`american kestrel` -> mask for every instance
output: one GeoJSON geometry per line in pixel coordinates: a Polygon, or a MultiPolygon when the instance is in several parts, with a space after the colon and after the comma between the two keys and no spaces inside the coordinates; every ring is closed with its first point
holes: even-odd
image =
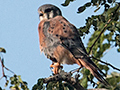
{"type": "Polygon", "coordinates": [[[59,8],[53,5],[49,4],[46,4],[39,7],[38,10],[40,21],[38,28],[39,37],[40,47],[40,51],[43,51],[46,56],[51,60],[52,60],[52,65],[49,66],[52,67],[53,67],[53,73],[56,74],[58,73],[58,70],[61,66],[61,64],[77,64],[81,67],[84,67],[89,70],[92,74],[94,76],[101,82],[106,84],[108,82],[102,77],[106,75],[92,62],[92,61],[88,56],[88,55],[80,37],[79,33],[76,27],[68,21],[63,17],[61,12],[59,8]]]}

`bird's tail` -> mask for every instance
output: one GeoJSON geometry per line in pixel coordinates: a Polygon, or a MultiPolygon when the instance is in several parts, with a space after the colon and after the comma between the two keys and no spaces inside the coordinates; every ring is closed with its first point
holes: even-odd
{"type": "Polygon", "coordinates": [[[103,77],[103,76],[107,77],[106,76],[93,62],[89,59],[91,58],[85,58],[81,59],[78,59],[80,64],[79,65],[81,64],[83,66],[87,69],[90,70],[90,71],[92,74],[94,76],[102,83],[106,85],[110,85],[109,84],[103,77]]]}

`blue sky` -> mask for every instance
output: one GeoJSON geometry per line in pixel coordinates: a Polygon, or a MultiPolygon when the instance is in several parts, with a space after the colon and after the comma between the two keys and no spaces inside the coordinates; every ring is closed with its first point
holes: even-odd
{"type": "MultiPolygon", "coordinates": [[[[63,0],[1,0],[0,3],[0,47],[4,47],[5,48],[7,52],[6,54],[2,54],[5,60],[5,63],[6,67],[7,67],[13,71],[18,75],[21,75],[22,79],[28,82],[28,85],[30,89],[37,81],[37,79],[47,77],[51,75],[51,71],[49,67],[49,66],[51,63],[51,61],[46,58],[43,53],[41,54],[39,49],[38,34],[38,30],[37,30],[39,22],[40,22],[39,19],[37,11],[38,7],[44,4],[53,4],[57,6],[61,9],[62,12],[64,17],[66,18],[73,24],[78,28],[79,26],[83,26],[85,23],[85,18],[91,15],[93,12],[95,8],[94,7],[90,7],[89,9],[84,12],[80,14],[77,14],[77,8],[85,3],[83,0],[77,0],[73,2],[67,7],[64,7],[60,5],[65,1],[63,0]]],[[[118,54],[115,48],[114,48],[110,50],[108,54],[106,54],[104,58],[101,59],[105,60],[113,65],[117,66],[115,67],[120,67],[119,64],[120,54],[118,54]]],[[[78,65],[64,65],[64,69],[65,71],[69,71],[73,69],[78,67],[78,65]]],[[[83,39],[83,41],[85,45],[86,46],[88,38],[90,35],[91,34],[87,35],[86,34],[86,39],[83,39]]],[[[3,78],[4,79],[0,80],[0,86],[4,86],[5,79],[3,78]]],[[[6,74],[12,75],[10,72],[6,71],[5,70],[6,74]]],[[[1,70],[1,66],[0,69],[0,75],[2,74],[1,70]]],[[[101,11],[99,12],[93,14],[95,14],[101,13],[101,11]]],[[[111,72],[114,70],[112,69],[109,71],[111,72]]],[[[88,1],[90,0],[86,0],[88,1]]]]}

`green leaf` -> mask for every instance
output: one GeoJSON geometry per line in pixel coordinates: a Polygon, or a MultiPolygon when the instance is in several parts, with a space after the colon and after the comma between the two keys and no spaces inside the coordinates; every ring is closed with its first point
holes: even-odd
{"type": "Polygon", "coordinates": [[[37,84],[35,84],[32,88],[32,90],[39,90],[43,89],[43,78],[39,78],[41,79],[38,79],[37,84]]]}
{"type": "Polygon", "coordinates": [[[87,88],[87,80],[88,82],[87,77],[86,77],[82,80],[81,85],[85,88],[87,88]]]}
{"type": "Polygon", "coordinates": [[[98,0],[91,0],[91,4],[92,2],[95,6],[98,0]]]}
{"type": "Polygon", "coordinates": [[[4,48],[0,47],[0,52],[6,53],[6,50],[4,48]]]}
{"type": "Polygon", "coordinates": [[[76,13],[80,13],[83,12],[86,8],[86,6],[82,6],[78,8],[78,12],[76,13]]]}
{"type": "Polygon", "coordinates": [[[90,7],[91,6],[91,2],[89,2],[85,4],[86,7],[90,7]]]}
{"type": "Polygon", "coordinates": [[[68,6],[70,2],[70,0],[66,0],[63,4],[60,5],[64,6],[68,6]]]}
{"type": "Polygon", "coordinates": [[[7,80],[5,84],[5,87],[7,87],[9,83],[9,80],[7,80]]]}
{"type": "Polygon", "coordinates": [[[104,65],[105,72],[106,71],[110,70],[109,69],[108,66],[104,65]]]}
{"type": "Polygon", "coordinates": [[[109,2],[107,3],[112,3],[112,0],[106,0],[109,2]]]}
{"type": "Polygon", "coordinates": [[[22,81],[20,74],[19,76],[18,74],[18,79],[21,83],[22,81]]]}
{"type": "Polygon", "coordinates": [[[97,26],[97,21],[95,20],[93,20],[93,26],[97,26]]]}
{"type": "Polygon", "coordinates": [[[85,69],[84,73],[86,74],[84,75],[89,75],[90,73],[91,72],[87,69],[85,69]]]}
{"type": "Polygon", "coordinates": [[[64,83],[63,84],[65,89],[63,90],[74,90],[74,87],[69,84],[66,82],[64,83]]]}
{"type": "Polygon", "coordinates": [[[112,72],[111,75],[114,76],[120,76],[120,73],[114,72],[112,72]]]}
{"type": "Polygon", "coordinates": [[[117,51],[120,52],[120,48],[118,48],[117,51]]]}

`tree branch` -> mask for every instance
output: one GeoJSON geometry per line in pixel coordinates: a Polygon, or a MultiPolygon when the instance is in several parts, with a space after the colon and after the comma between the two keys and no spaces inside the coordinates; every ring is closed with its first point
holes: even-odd
{"type": "Polygon", "coordinates": [[[4,76],[7,81],[7,76],[5,74],[4,69],[8,70],[9,71],[15,75],[16,75],[14,72],[6,67],[5,66],[1,58],[0,56],[0,61],[2,69],[2,78],[1,76],[0,81],[4,76]]]}
{"type": "Polygon", "coordinates": [[[55,81],[61,81],[61,80],[66,82],[72,86],[77,90],[107,90],[109,89],[102,88],[90,89],[86,89],[81,86],[79,82],[79,78],[78,80],[79,76],[80,75],[75,75],[75,78],[73,78],[71,73],[68,73],[63,71],[58,74],[53,76],[47,77],[49,78],[44,78],[43,83],[47,83],[55,81]]]}
{"type": "Polygon", "coordinates": [[[45,78],[43,82],[46,83],[48,83],[54,81],[61,81],[59,80],[65,81],[75,88],[77,89],[75,90],[87,90],[85,89],[80,85],[79,81],[78,77],[79,79],[79,76],[74,77],[76,78],[71,77],[71,73],[67,73],[62,71],[62,72],[56,75],[48,77],[49,78],[45,78]]]}
{"type": "Polygon", "coordinates": [[[2,59],[1,61],[1,57],[0,56],[0,61],[2,68],[2,78],[1,76],[0,81],[3,77],[7,78],[4,71],[4,65],[2,59]]]}
{"type": "Polygon", "coordinates": [[[93,47],[100,37],[102,33],[106,30],[107,25],[110,23],[111,19],[108,20],[108,21],[103,28],[103,29],[99,35],[91,46],[88,54],[90,54],[93,47]]]}
{"type": "Polygon", "coordinates": [[[94,56],[90,57],[98,61],[100,61],[100,62],[112,67],[112,68],[117,70],[120,71],[120,69],[119,69],[115,67],[109,63],[107,63],[101,60],[94,57],[94,56]]]}

